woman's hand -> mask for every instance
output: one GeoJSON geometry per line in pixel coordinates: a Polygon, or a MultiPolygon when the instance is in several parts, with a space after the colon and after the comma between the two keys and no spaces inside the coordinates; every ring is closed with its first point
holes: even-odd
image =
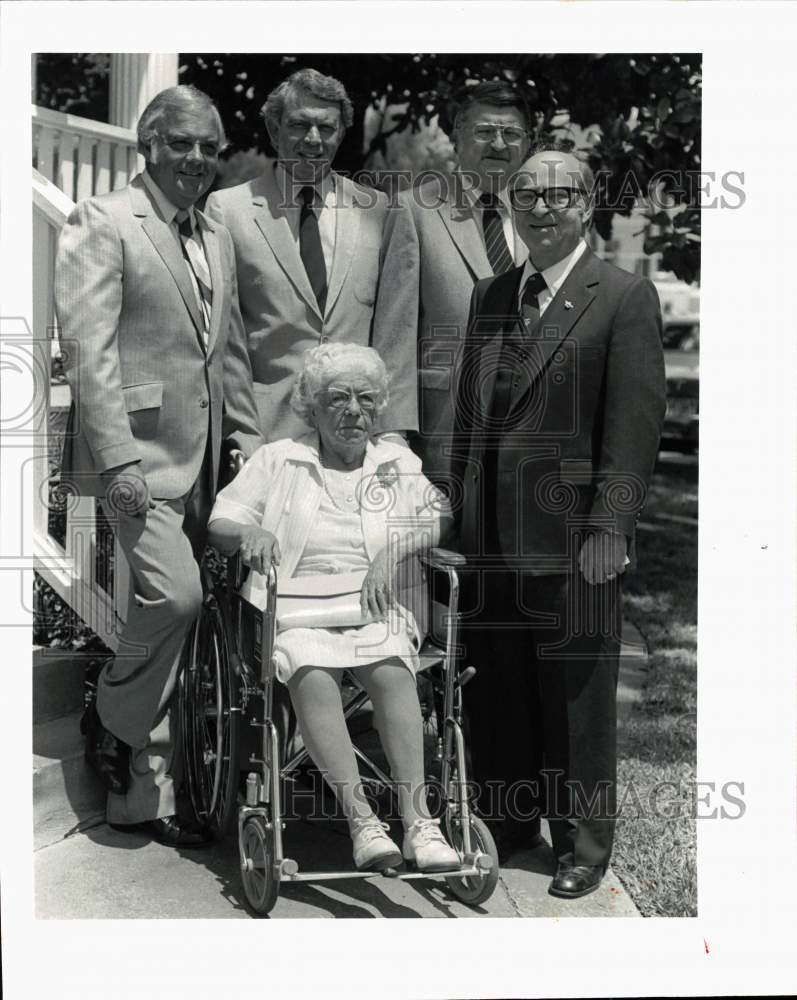
{"type": "Polygon", "coordinates": [[[243,563],[254,570],[264,574],[268,573],[271,564],[279,565],[281,557],[278,541],[272,533],[258,526],[241,526],[240,544],[238,549],[243,563]]]}
{"type": "Polygon", "coordinates": [[[395,579],[397,560],[390,555],[387,548],[383,548],[372,561],[363,583],[361,593],[361,606],[364,616],[370,614],[378,618],[386,618],[389,608],[396,606],[395,587],[395,579]]]}

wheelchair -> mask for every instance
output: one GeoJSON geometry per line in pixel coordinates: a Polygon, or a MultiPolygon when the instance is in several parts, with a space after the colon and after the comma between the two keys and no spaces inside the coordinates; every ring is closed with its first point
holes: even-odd
{"type": "MultiPolygon", "coordinates": [[[[272,655],[276,632],[277,575],[273,566],[268,574],[266,609],[258,609],[238,593],[244,576],[238,556],[228,559],[226,583],[216,583],[205,561],[202,567],[204,594],[202,610],[186,641],[179,698],[186,789],[197,818],[220,841],[237,826],[241,878],[245,897],[255,914],[265,916],[274,908],[282,883],[350,878],[444,879],[452,895],[466,904],[477,907],[492,895],[499,878],[497,849],[485,821],[473,813],[469,802],[461,688],[476,673],[472,666],[459,672],[459,571],[466,562],[461,555],[434,548],[421,560],[448,585],[448,601],[440,630],[444,637],[427,639],[420,653],[426,775],[430,809],[443,823],[448,839],[460,856],[460,866],[445,872],[425,873],[413,870],[303,872],[283,848],[283,788],[310,759],[304,749],[281,761],[280,733],[272,715],[277,679],[272,655]]],[[[363,783],[378,794],[395,794],[395,787],[389,775],[354,743],[363,783]]],[[[348,720],[368,701],[361,688],[343,708],[348,720]]]]}

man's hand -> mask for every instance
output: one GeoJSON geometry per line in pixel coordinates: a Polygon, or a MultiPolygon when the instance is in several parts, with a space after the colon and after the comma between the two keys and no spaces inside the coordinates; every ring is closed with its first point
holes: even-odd
{"type": "Polygon", "coordinates": [[[102,474],[106,492],[106,500],[112,511],[135,517],[145,516],[146,511],[155,507],[155,502],[152,500],[147,482],[140,468],[140,463],[136,461],[105,470],[102,474]]]}
{"type": "Polygon", "coordinates": [[[238,550],[245,565],[263,574],[267,573],[272,563],[279,566],[281,555],[278,541],[273,534],[258,526],[248,526],[241,527],[241,540],[238,550]]]}
{"type": "Polygon", "coordinates": [[[610,530],[599,530],[589,536],[582,546],[579,557],[579,565],[584,578],[591,584],[603,584],[616,578],[617,575],[624,572],[627,560],[627,539],[623,533],[610,530]]]}
{"type": "Polygon", "coordinates": [[[389,608],[395,606],[395,576],[397,565],[397,559],[392,556],[386,546],[376,556],[370,566],[362,585],[361,594],[361,606],[364,617],[370,614],[378,618],[386,618],[389,608]]]}
{"type": "Polygon", "coordinates": [[[246,457],[243,451],[233,447],[229,452],[228,457],[228,463],[231,480],[236,475],[239,469],[246,461],[246,457]]]}

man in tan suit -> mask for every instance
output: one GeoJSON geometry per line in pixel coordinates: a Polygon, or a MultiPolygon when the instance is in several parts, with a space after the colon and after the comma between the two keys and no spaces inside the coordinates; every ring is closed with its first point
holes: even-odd
{"type": "Polygon", "coordinates": [[[204,548],[207,520],[215,492],[222,440],[249,454],[261,443],[236,293],[235,260],[229,233],[192,208],[212,183],[225,132],[210,98],[194,88],[181,86],[162,91],[145,110],[138,125],[139,152],[146,158],[146,170],[125,189],[78,203],[62,231],[56,266],[56,308],[73,401],[61,475],[84,495],[101,496],[132,573],[131,598],[116,657],[100,674],[96,704],[86,713],[87,757],[108,788],[107,820],[127,828],[144,824],[150,834],[165,843],[190,847],[204,838],[178,822],[172,776],[173,746],[168,716],[184,637],[199,610],[202,593],[197,562],[204,548]]]}
{"type": "Polygon", "coordinates": [[[487,81],[467,88],[461,96],[454,124],[453,138],[459,162],[452,177],[438,176],[399,195],[399,210],[390,212],[387,223],[387,242],[377,312],[378,325],[384,311],[390,311],[392,335],[399,341],[413,340],[417,345],[419,383],[418,436],[412,436],[413,447],[423,459],[425,473],[445,485],[450,471],[450,441],[454,411],[453,374],[465,335],[471,295],[475,281],[502,273],[524,260],[528,252],[516,230],[506,192],[507,179],[518,169],[528,150],[529,111],[523,97],[506,82],[487,81]]]}
{"type": "Polygon", "coordinates": [[[231,231],[236,253],[241,309],[247,336],[261,430],[268,441],[305,433],[307,428],[288,405],[294,380],[306,349],[328,341],[352,341],[377,348],[391,376],[391,401],[381,429],[396,430],[415,427],[415,335],[397,336],[388,319],[377,329],[373,324],[388,203],[385,194],[362,186],[331,170],[335,154],[353,118],[353,107],[341,82],[311,69],[302,69],[281,83],[269,96],[263,110],[267,130],[277,153],[277,162],[257,179],[212,194],[207,203],[207,212],[231,231]]]}

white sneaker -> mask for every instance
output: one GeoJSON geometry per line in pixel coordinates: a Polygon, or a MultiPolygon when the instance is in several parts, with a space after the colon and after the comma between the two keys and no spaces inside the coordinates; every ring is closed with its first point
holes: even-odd
{"type": "Polygon", "coordinates": [[[403,856],[405,860],[414,861],[419,871],[434,872],[460,868],[460,858],[457,852],[448,844],[439,828],[441,820],[419,819],[405,833],[403,844],[403,856]]]}
{"type": "Polygon", "coordinates": [[[387,868],[401,866],[402,856],[397,845],[387,835],[388,825],[381,822],[373,816],[366,819],[356,819],[351,822],[350,829],[353,845],[354,866],[359,870],[368,871],[372,870],[381,871],[387,868]]]}

